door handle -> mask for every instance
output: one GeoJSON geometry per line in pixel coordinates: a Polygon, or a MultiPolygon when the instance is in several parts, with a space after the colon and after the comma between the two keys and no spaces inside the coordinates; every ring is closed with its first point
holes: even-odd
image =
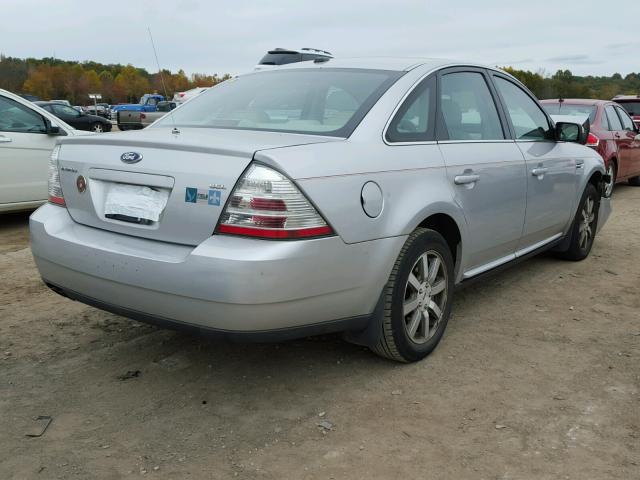
{"type": "Polygon", "coordinates": [[[7,143],[12,142],[12,139],[8,137],[2,136],[0,136],[0,143],[7,143]]]}
{"type": "Polygon", "coordinates": [[[465,185],[472,184],[478,181],[480,177],[479,176],[478,174],[466,174],[466,173],[462,175],[458,175],[454,177],[454,183],[457,185],[465,185]]]}
{"type": "Polygon", "coordinates": [[[532,175],[540,178],[546,174],[548,170],[546,167],[538,167],[531,170],[532,175]]]}
{"type": "Polygon", "coordinates": [[[576,163],[576,168],[579,169],[583,168],[584,166],[584,160],[577,160],[576,163]]]}

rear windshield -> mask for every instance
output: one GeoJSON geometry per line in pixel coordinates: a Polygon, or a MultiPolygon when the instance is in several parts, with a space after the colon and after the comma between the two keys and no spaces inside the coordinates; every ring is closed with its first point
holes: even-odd
{"type": "Polygon", "coordinates": [[[402,73],[382,70],[347,69],[327,69],[289,69],[254,73],[227,80],[201,94],[155,124],[156,127],[176,126],[286,132],[348,137],[377,100],[402,73]]]}
{"type": "Polygon", "coordinates": [[[640,101],[617,101],[630,115],[635,116],[640,116],[640,101]]]}
{"type": "Polygon", "coordinates": [[[596,113],[596,107],[592,105],[568,104],[564,102],[552,103],[546,103],[542,103],[543,108],[551,115],[563,115],[574,116],[583,118],[588,116],[591,125],[594,122],[596,113]]]}

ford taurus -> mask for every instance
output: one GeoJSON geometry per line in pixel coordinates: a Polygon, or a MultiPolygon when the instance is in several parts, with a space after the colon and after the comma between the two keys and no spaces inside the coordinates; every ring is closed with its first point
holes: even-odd
{"type": "Polygon", "coordinates": [[[398,59],[333,59],[319,63],[308,62],[245,75],[220,83],[142,131],[80,138],[62,137],[52,153],[49,168],[49,202],[30,217],[33,253],[42,278],[54,291],[73,299],[128,317],[161,325],[262,340],[344,331],[348,340],[367,346],[384,357],[406,362],[420,360],[436,347],[446,327],[456,287],[519,259],[550,249],[573,261],[587,258],[597,232],[610,214],[609,201],[602,193],[607,176],[601,156],[584,145],[589,129],[574,123],[554,123],[523,84],[502,71],[473,64],[434,60],[398,59]]]}

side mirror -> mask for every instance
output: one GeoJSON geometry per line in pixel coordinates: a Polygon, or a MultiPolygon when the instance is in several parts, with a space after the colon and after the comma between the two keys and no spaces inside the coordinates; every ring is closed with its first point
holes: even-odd
{"type": "Polygon", "coordinates": [[[45,123],[45,130],[46,134],[51,135],[60,135],[61,131],[60,132],[60,127],[56,125],[52,125],[51,121],[46,118],[44,119],[45,123]]]}
{"type": "Polygon", "coordinates": [[[555,124],[556,134],[557,141],[574,142],[586,145],[588,133],[583,126],[576,123],[563,122],[559,122],[555,124]]]}

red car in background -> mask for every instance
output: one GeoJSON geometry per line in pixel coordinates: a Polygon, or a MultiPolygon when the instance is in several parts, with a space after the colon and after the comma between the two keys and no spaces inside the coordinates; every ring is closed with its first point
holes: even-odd
{"type": "Polygon", "coordinates": [[[619,95],[614,97],[613,101],[621,105],[627,112],[632,118],[636,126],[640,128],[640,95],[619,95]]]}
{"type": "Polygon", "coordinates": [[[602,156],[608,173],[612,180],[607,186],[606,195],[610,197],[614,184],[627,180],[630,185],[640,186],[640,131],[626,111],[615,102],[610,101],[587,99],[551,99],[540,101],[544,108],[551,115],[564,115],[580,117],[582,119],[589,118],[591,127],[586,146],[592,147],[602,156]]]}

